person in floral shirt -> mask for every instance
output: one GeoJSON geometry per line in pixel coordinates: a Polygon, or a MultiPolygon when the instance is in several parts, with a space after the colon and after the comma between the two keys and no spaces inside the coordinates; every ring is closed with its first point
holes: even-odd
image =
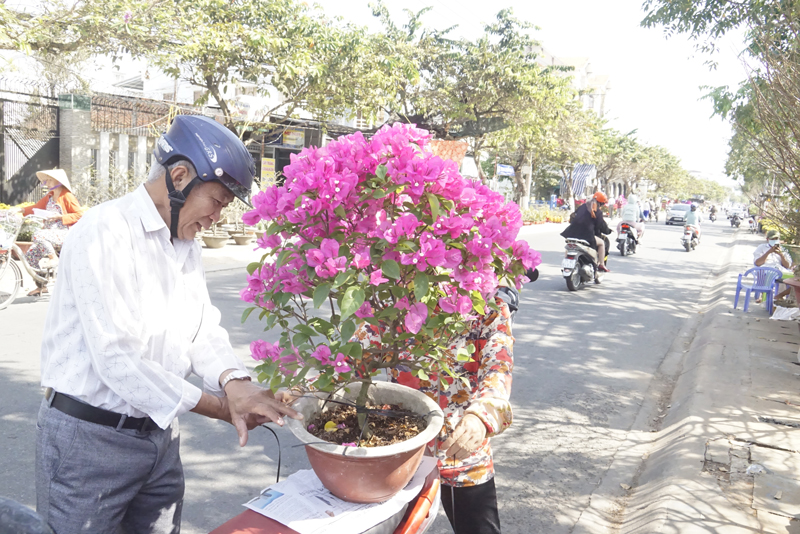
{"type": "MultiPolygon", "coordinates": [[[[448,350],[447,363],[456,376],[466,377],[468,384],[448,376],[446,389],[438,386],[438,377],[431,375],[431,380],[420,380],[405,367],[399,366],[391,370],[392,380],[422,391],[439,403],[445,415],[445,424],[433,450],[438,459],[442,489],[442,502],[451,525],[458,534],[500,534],[500,527],[490,438],[500,434],[512,424],[512,409],[509,401],[512,379],[514,339],[512,335],[510,310],[505,301],[495,296],[498,311],[487,307],[487,313],[474,320],[470,329],[452,343],[448,350]],[[457,350],[472,343],[475,349],[470,361],[461,362],[456,359],[457,350]]],[[[380,334],[377,327],[365,323],[356,334],[364,347],[380,344],[380,334]]]]}

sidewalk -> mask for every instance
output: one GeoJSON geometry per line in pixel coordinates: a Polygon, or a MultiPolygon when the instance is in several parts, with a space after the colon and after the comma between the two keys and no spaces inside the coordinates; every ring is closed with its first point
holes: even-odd
{"type": "Polygon", "coordinates": [[[257,246],[255,242],[248,245],[236,245],[231,238],[228,244],[221,248],[217,249],[212,249],[201,245],[203,265],[207,273],[219,271],[241,269],[243,273],[248,264],[257,261],[261,259],[263,251],[255,250],[257,246]]]}
{"type": "Polygon", "coordinates": [[[699,310],[695,334],[679,359],[665,359],[665,377],[675,386],[655,401],[655,409],[648,413],[643,409],[653,439],[645,439],[640,431],[627,456],[629,467],[635,457],[639,465],[632,479],[616,488],[616,512],[609,506],[596,518],[601,530],[632,534],[713,532],[717,533],[800,532],[800,488],[800,364],[797,357],[800,334],[796,321],[769,321],[764,305],[751,305],[749,313],[732,307],[737,274],[752,265],[752,250],[763,241],[763,236],[751,236],[740,230],[732,250],[728,269],[723,266],[709,284],[704,308],[699,310]]]}

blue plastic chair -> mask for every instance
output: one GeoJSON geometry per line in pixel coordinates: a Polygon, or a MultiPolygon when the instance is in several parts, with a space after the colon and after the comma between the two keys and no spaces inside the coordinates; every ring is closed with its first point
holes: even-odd
{"type": "Polygon", "coordinates": [[[756,299],[760,293],[767,293],[766,308],[769,314],[772,314],[773,302],[779,282],[782,277],[782,272],[778,269],[770,267],[754,267],[742,274],[739,274],[736,289],[734,304],[734,309],[737,308],[741,290],[745,289],[744,312],[748,312],[751,293],[755,293],[756,299]],[[743,284],[743,278],[752,276],[754,280],[751,286],[743,284]]]}

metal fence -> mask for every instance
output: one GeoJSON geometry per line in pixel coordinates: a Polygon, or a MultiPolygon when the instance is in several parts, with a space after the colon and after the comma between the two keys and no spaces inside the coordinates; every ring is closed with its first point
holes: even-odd
{"type": "Polygon", "coordinates": [[[0,203],[36,202],[42,197],[41,189],[36,187],[35,171],[44,168],[52,168],[58,165],[58,150],[59,118],[57,100],[38,91],[42,86],[31,87],[24,84],[14,85],[5,80],[0,80],[0,203]]]}
{"type": "Polygon", "coordinates": [[[92,130],[155,137],[165,130],[171,119],[177,114],[190,114],[199,115],[203,113],[201,108],[193,108],[183,105],[179,107],[162,102],[116,96],[94,95],[91,99],[91,122],[92,130]]]}

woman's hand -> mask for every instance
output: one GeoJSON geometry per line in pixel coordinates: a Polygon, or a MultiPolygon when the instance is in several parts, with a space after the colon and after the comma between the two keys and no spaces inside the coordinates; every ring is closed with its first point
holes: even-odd
{"type": "Polygon", "coordinates": [[[477,416],[473,414],[466,414],[457,425],[452,435],[442,444],[441,449],[444,454],[449,458],[455,457],[458,460],[464,460],[481,447],[486,437],[486,428],[482,420],[477,416]]]}

